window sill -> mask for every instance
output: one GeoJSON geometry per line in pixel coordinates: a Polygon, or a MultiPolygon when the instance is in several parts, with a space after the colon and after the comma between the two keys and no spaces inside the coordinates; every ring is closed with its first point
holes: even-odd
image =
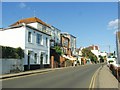
{"type": "Polygon", "coordinates": [[[37,44],[35,45],[39,46],[43,46],[45,45],[37,44]]]}
{"type": "Polygon", "coordinates": [[[28,42],[28,44],[34,44],[32,42],[28,42]]]}

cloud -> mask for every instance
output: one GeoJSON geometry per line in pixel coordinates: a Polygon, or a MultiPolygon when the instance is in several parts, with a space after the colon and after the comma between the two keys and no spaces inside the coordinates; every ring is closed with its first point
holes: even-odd
{"type": "Polygon", "coordinates": [[[115,30],[114,33],[115,35],[117,31],[118,33],[118,30],[115,30]]]}
{"type": "Polygon", "coordinates": [[[26,4],[22,2],[22,3],[19,4],[20,9],[21,8],[25,8],[27,5],[26,4]]]}
{"type": "Polygon", "coordinates": [[[113,20],[108,23],[108,28],[111,29],[115,30],[118,29],[118,24],[119,20],[117,19],[113,20]]]}
{"type": "Polygon", "coordinates": [[[116,34],[117,31],[120,31],[120,19],[116,19],[111,21],[108,23],[108,29],[113,30],[114,30],[114,34],[116,34]]]}

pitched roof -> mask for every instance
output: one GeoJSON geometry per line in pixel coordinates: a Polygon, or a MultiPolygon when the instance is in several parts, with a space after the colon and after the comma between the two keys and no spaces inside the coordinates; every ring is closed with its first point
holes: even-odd
{"type": "Polygon", "coordinates": [[[94,45],[87,47],[91,50],[95,50],[93,49],[98,50],[99,50],[99,47],[97,46],[94,45]]]}
{"type": "Polygon", "coordinates": [[[10,26],[20,25],[19,24],[23,23],[27,24],[37,22],[48,27],[50,27],[50,26],[38,18],[36,17],[30,17],[32,18],[27,18],[19,20],[10,26]]]}
{"type": "Polygon", "coordinates": [[[33,29],[37,31],[47,35],[50,36],[51,36],[51,35],[39,30],[29,25],[28,25],[21,23],[21,24],[13,26],[6,28],[2,29],[5,30],[7,30],[17,28],[24,26],[28,27],[29,28],[33,29]]]}

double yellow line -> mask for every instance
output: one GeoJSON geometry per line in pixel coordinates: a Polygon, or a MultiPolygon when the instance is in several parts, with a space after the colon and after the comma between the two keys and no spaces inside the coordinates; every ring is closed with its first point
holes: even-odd
{"type": "Polygon", "coordinates": [[[101,67],[99,67],[92,77],[89,87],[89,90],[94,90],[95,86],[96,77],[98,73],[98,71],[99,71],[101,67]]]}

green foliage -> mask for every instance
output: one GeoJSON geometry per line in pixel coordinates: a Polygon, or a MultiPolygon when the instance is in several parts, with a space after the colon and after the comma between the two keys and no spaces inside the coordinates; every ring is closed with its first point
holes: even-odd
{"type": "Polygon", "coordinates": [[[62,50],[60,46],[55,46],[54,48],[57,54],[58,53],[60,55],[64,54],[63,53],[62,50]]]}
{"type": "Polygon", "coordinates": [[[17,48],[16,49],[16,54],[18,54],[18,58],[22,59],[24,56],[24,51],[19,47],[17,48]]]}
{"type": "Polygon", "coordinates": [[[112,60],[107,61],[110,63],[111,63],[115,62],[112,60]]]}
{"type": "Polygon", "coordinates": [[[96,55],[93,54],[90,49],[86,48],[82,50],[82,56],[88,58],[93,62],[96,62],[97,60],[97,59],[96,55]]]}
{"type": "Polygon", "coordinates": [[[103,58],[100,54],[99,57],[100,59],[104,59],[104,56],[103,58]]]}
{"type": "Polygon", "coordinates": [[[24,56],[24,52],[20,47],[16,48],[9,47],[1,46],[0,47],[2,47],[2,58],[9,58],[22,59],[24,56]]]}

